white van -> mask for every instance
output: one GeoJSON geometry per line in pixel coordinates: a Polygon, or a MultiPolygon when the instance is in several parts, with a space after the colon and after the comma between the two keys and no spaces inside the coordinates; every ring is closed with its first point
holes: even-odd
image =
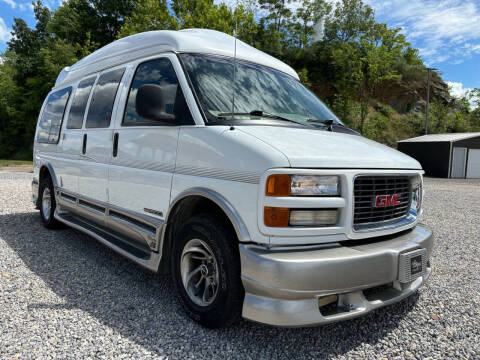
{"type": "Polygon", "coordinates": [[[187,314],[207,327],[227,326],[240,317],[278,326],[308,326],[352,318],[409,296],[427,280],[431,271],[429,261],[433,240],[430,230],[418,225],[423,195],[423,172],[419,163],[406,155],[365,138],[345,126],[315,95],[300,84],[297,73],[290,66],[225,34],[214,31],[196,29],[180,31],[155,31],[138,34],[111,43],[62,71],[42,107],[35,136],[33,198],[46,228],[56,228],[62,223],[86,233],[150,271],[171,274],[187,314]]]}

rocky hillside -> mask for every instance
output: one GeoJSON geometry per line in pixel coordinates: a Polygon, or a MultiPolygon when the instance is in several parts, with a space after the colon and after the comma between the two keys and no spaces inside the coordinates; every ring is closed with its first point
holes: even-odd
{"type": "MultiPolygon", "coordinates": [[[[376,99],[385,104],[389,105],[399,113],[403,114],[413,110],[417,112],[425,112],[426,100],[426,90],[427,88],[425,79],[394,79],[385,82],[380,86],[375,95],[376,99]]],[[[453,105],[454,101],[449,92],[448,86],[437,73],[432,73],[430,93],[430,102],[439,102],[446,105],[448,104],[453,105]]]]}

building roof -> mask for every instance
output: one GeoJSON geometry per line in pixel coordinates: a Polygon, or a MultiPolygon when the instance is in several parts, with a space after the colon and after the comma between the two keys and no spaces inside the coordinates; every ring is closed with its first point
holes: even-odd
{"type": "MultiPolygon", "coordinates": [[[[115,41],[90,54],[73,65],[62,70],[56,81],[55,87],[74,81],[95,72],[143,57],[151,56],[163,52],[171,51],[179,53],[201,53],[233,57],[235,50],[235,38],[224,33],[213,30],[199,29],[187,29],[179,31],[164,30],[144,32],[123,38],[115,41]]],[[[237,39],[236,48],[236,54],[237,58],[273,68],[298,79],[298,75],[291,67],[279,60],[237,39]]]]}
{"type": "Polygon", "coordinates": [[[416,137],[399,141],[397,142],[453,142],[457,141],[471,138],[476,137],[480,137],[480,132],[472,132],[470,133],[460,133],[438,134],[433,134],[416,137]]]}

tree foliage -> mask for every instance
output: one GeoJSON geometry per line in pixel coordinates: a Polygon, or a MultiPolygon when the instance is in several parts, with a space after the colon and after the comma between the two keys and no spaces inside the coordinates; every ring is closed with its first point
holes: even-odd
{"type": "MultiPolygon", "coordinates": [[[[0,63],[0,158],[14,157],[21,158],[30,156],[37,117],[43,101],[63,67],[71,65],[96,49],[116,39],[140,32],[154,30],[179,30],[189,28],[205,28],[221,31],[232,35],[236,33],[240,39],[284,61],[296,69],[302,82],[326,102],[342,120],[368,137],[393,146],[398,139],[422,134],[424,123],[421,105],[409,104],[403,112],[382,102],[382,95],[392,84],[415,85],[417,89],[425,89],[425,68],[417,49],[412,48],[399,28],[392,28],[376,21],[373,9],[361,0],[299,0],[293,8],[291,0],[245,0],[236,2],[236,7],[212,0],[66,0],[53,12],[39,0],[32,2],[37,24],[31,29],[23,19],[15,18],[12,28],[12,37],[0,63]],[[323,40],[314,42],[315,23],[324,22],[323,40]]],[[[476,89],[462,98],[449,103],[434,96],[431,106],[429,132],[466,131],[480,131],[480,89],[476,89]]]]}

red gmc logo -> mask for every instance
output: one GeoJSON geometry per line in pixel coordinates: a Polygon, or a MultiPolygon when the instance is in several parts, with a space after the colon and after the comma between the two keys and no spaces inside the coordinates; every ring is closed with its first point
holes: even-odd
{"type": "Polygon", "coordinates": [[[400,196],[399,194],[395,194],[393,195],[380,195],[376,196],[375,201],[375,207],[380,208],[400,205],[400,201],[399,200],[400,196]]]}

